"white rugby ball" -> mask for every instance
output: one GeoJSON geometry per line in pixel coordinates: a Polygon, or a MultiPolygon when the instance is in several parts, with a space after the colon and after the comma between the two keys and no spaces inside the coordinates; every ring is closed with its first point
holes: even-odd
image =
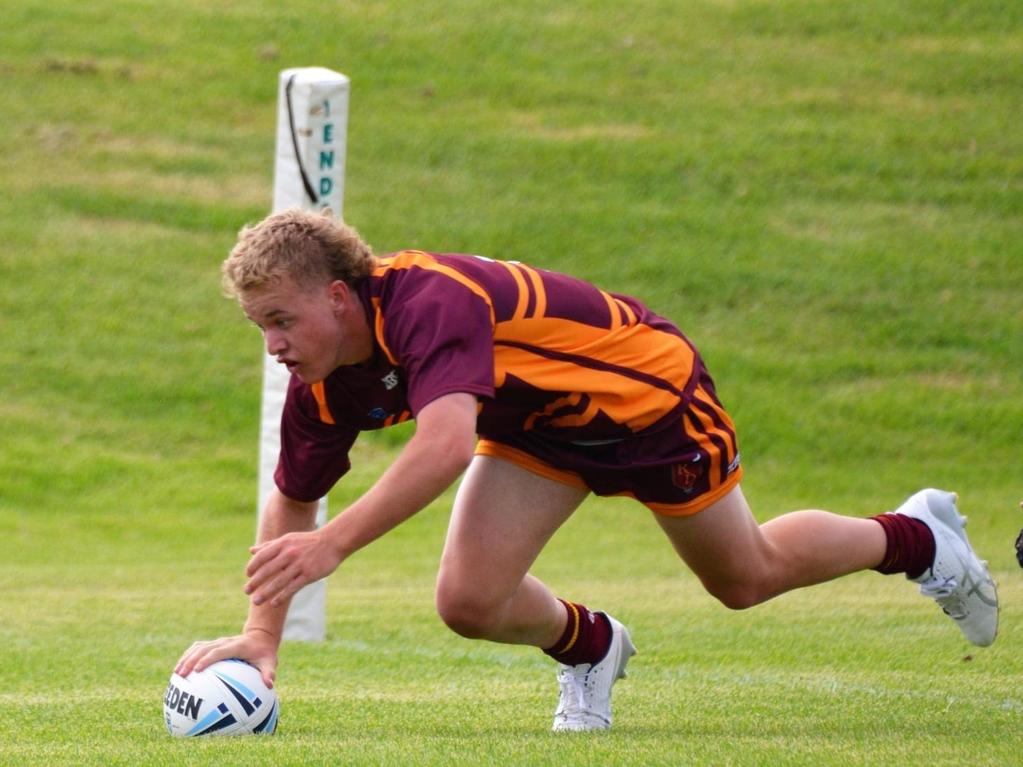
{"type": "Polygon", "coordinates": [[[265,686],[257,669],[245,661],[233,659],[214,663],[199,673],[194,671],[184,678],[173,672],[164,697],[164,719],[171,735],[182,737],[214,735],[271,734],[276,730],[279,712],[279,702],[275,692],[265,686]]]}

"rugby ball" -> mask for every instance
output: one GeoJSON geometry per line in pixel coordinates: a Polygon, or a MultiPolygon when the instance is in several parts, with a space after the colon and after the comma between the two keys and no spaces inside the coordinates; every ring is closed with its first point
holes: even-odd
{"type": "Polygon", "coordinates": [[[173,672],[164,697],[164,719],[171,736],[192,737],[213,735],[272,734],[276,729],[279,712],[279,703],[275,692],[265,686],[257,669],[245,661],[233,659],[216,662],[200,672],[193,671],[185,678],[173,672]]]}

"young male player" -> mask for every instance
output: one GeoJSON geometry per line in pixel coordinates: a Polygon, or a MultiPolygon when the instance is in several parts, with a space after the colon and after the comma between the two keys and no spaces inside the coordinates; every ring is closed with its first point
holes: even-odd
{"type": "Polygon", "coordinates": [[[789,590],[865,569],[906,574],[943,608],[972,643],[990,645],[998,631],[995,583],[968,543],[953,494],[929,488],[912,496],[894,512],[863,520],[815,510],[789,513],[758,526],[738,486],[742,472],[733,423],[715,395],[714,385],[696,349],[676,327],[631,297],[608,293],[577,279],[513,262],[410,251],[376,259],[354,230],[325,215],[287,210],[243,231],[224,266],[225,286],[265,336],[266,348],[292,375],[282,419],[280,461],[247,573],[251,612],[241,634],[191,645],[175,669],[183,675],[229,656],[251,660],[271,685],[288,601],[300,587],[332,573],[347,557],[422,509],[461,476],[437,580],[436,607],[445,624],[464,637],[537,646],[559,663],[560,698],[553,730],[599,730],[611,725],[610,691],[635,651],[628,630],[611,616],[557,597],[528,571],[547,541],[589,493],[630,496],[651,509],[675,549],[712,595],[733,609],[747,608],[789,590]],[[317,502],[349,468],[348,451],[361,430],[379,428],[414,418],[416,430],[393,464],[365,494],[319,530],[313,529],[317,502]]]}

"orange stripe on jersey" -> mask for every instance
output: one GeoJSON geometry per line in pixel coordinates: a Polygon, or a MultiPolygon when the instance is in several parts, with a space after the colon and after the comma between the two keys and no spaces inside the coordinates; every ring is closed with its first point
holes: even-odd
{"type": "Polygon", "coordinates": [[[622,324],[621,313],[613,297],[604,291],[600,291],[601,296],[603,297],[608,306],[609,313],[611,324],[610,329],[613,331],[619,329],[622,324]]]}
{"type": "Polygon", "coordinates": [[[618,307],[624,312],[626,319],[628,325],[634,325],[638,321],[634,311],[628,304],[616,298],[614,300],[618,307]]]}
{"type": "Polygon", "coordinates": [[[525,317],[526,310],[529,300],[529,291],[522,273],[512,264],[508,262],[499,261],[502,265],[506,267],[511,274],[518,288],[518,301],[513,315],[513,319],[519,320],[525,317]]]}
{"type": "MultiPolygon", "coordinates": [[[[691,346],[680,336],[642,324],[621,327],[614,331],[560,318],[535,318],[517,321],[511,320],[499,323],[495,329],[494,342],[523,342],[528,345],[587,358],[597,362],[637,371],[662,380],[677,390],[683,390],[691,377],[696,355],[691,346]]],[[[578,391],[580,386],[570,384],[560,391],[578,391]]]]}
{"type": "Polygon", "coordinates": [[[475,281],[463,274],[438,262],[433,256],[422,251],[408,250],[386,259],[373,271],[373,276],[382,276],[389,270],[419,268],[440,273],[458,282],[483,299],[489,308],[492,323],[496,321],[492,300],[489,293],[475,281]]]}
{"type": "Polygon", "coordinates": [[[545,289],[543,285],[542,279],[536,270],[515,261],[515,265],[523,271],[529,278],[535,293],[535,303],[534,310],[531,316],[539,318],[544,316],[547,302],[545,289]]]}
{"type": "MultiPolygon", "coordinates": [[[[484,300],[488,307],[492,324],[497,322],[492,300],[488,292],[476,282],[457,271],[438,262],[431,255],[421,251],[401,251],[393,257],[378,259],[378,264],[371,274],[378,277],[383,276],[388,270],[419,268],[439,273],[456,281],[484,300]]],[[[375,318],[374,325],[374,334],[383,351],[392,365],[400,365],[397,358],[388,347],[385,338],[384,318],[381,308],[381,300],[375,296],[372,300],[375,318]]]]}
{"type": "Polygon", "coordinates": [[[319,381],[311,385],[310,389],[317,403],[320,420],[325,424],[334,425],[335,422],[327,404],[323,381],[319,381]]]}
{"type": "Polygon", "coordinates": [[[591,407],[583,414],[571,416],[582,426],[600,411],[616,422],[638,431],[654,423],[678,405],[679,395],[677,391],[659,387],[626,375],[619,371],[594,369],[568,360],[554,359],[520,347],[495,344],[495,385],[500,387],[509,373],[539,389],[554,392],[586,392],[592,400],[591,407]]]}
{"type": "Polygon", "coordinates": [[[389,348],[386,342],[384,334],[384,317],[380,306],[381,302],[380,298],[374,296],[371,300],[373,305],[374,315],[374,334],[379,344],[392,365],[399,365],[398,360],[389,348]]]}

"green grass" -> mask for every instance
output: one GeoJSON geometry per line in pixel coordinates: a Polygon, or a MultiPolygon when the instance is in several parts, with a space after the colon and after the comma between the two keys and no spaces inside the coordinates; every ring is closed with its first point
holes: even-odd
{"type": "MultiPolygon", "coordinates": [[[[0,416],[0,764],[941,764],[1018,764],[1021,747],[1020,575],[1010,545],[1020,526],[1023,359],[1023,9],[1014,2],[735,0],[552,3],[321,3],[10,0],[0,30],[0,186],[0,416]],[[547,734],[555,691],[550,665],[536,651],[469,642],[446,632],[432,611],[431,586],[447,517],[444,500],[348,562],[329,584],[329,639],[323,646],[286,645],[279,678],[284,712],[277,737],[180,743],[166,736],[159,714],[162,692],[174,660],[192,640],[236,631],[245,613],[240,576],[253,532],[260,355],[258,338],[219,291],[218,267],[241,224],[262,217],[270,204],[277,71],[307,63],[334,67],[353,78],[345,214],[381,252],[406,247],[475,252],[568,271],[637,296],[678,322],[702,349],[740,431],[748,495],[761,518],[808,505],[863,515],[892,507],[921,485],[958,489],[974,540],[996,571],[1004,604],[999,642],[976,651],[907,585],[866,573],[735,614],[717,605],[678,563],[643,510],[623,502],[589,501],[543,554],[536,571],[560,593],[615,612],[631,626],[641,653],[616,692],[616,730],[591,738],[547,734]]],[[[366,487],[390,459],[399,440],[382,435],[359,446],[354,473],[331,496],[335,510],[366,487]]]]}

